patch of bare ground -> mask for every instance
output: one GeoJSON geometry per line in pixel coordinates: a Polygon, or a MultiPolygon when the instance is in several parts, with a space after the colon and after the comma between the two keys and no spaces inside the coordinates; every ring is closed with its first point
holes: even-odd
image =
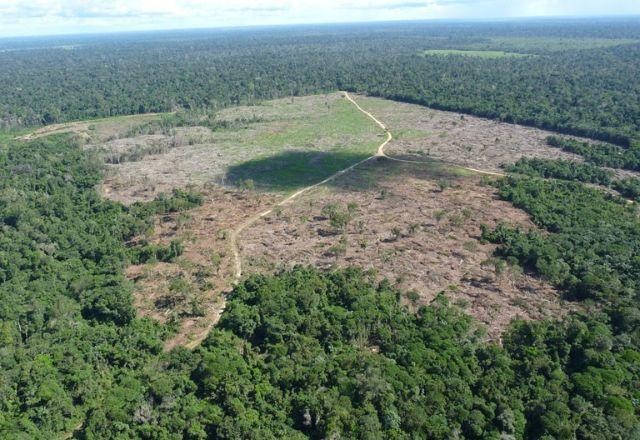
{"type": "Polygon", "coordinates": [[[291,204],[275,210],[243,233],[240,248],[246,272],[272,273],[298,264],[311,265],[326,269],[353,265],[376,270],[381,278],[387,278],[403,290],[411,292],[404,301],[411,307],[427,304],[441,291],[487,326],[489,336],[497,340],[512,318],[535,319],[561,315],[568,309],[552,286],[492,257],[496,246],[479,242],[481,225],[495,226],[500,220],[530,228],[534,227],[525,213],[498,199],[493,187],[481,184],[481,178],[431,162],[417,165],[397,163],[380,157],[337,179],[333,184],[305,195],[291,204]]]}
{"type": "Polygon", "coordinates": [[[188,127],[176,128],[169,131],[129,136],[92,144],[91,147],[103,152],[109,163],[109,172],[102,189],[104,196],[128,204],[135,201],[151,200],[160,193],[189,184],[205,185],[209,183],[228,184],[227,175],[230,167],[255,159],[271,158],[280,154],[302,152],[309,155],[311,162],[320,161],[330,153],[347,152],[363,154],[374,153],[378,144],[379,128],[361,114],[339,93],[267,101],[259,105],[238,107],[220,110],[215,119],[224,124],[214,131],[204,127],[188,127]]]}
{"type": "Polygon", "coordinates": [[[92,146],[103,154],[107,163],[107,172],[101,188],[103,196],[127,205],[137,201],[151,201],[161,193],[170,193],[172,189],[185,187],[189,185],[204,185],[219,180],[231,162],[229,156],[224,155],[222,150],[214,145],[207,144],[213,134],[209,129],[202,127],[187,127],[175,129],[173,134],[152,134],[112,140],[103,144],[92,146]]]}
{"type": "Polygon", "coordinates": [[[224,295],[231,289],[234,278],[233,260],[229,244],[229,235],[232,229],[254,214],[275,203],[275,196],[249,192],[234,191],[212,186],[204,188],[205,200],[202,206],[185,213],[167,216],[158,219],[152,235],[147,239],[151,242],[167,244],[173,240],[180,240],[184,246],[184,253],[173,263],[156,263],[131,266],[126,270],[127,277],[135,282],[134,303],[139,315],[152,318],[164,323],[175,322],[178,326],[178,333],[166,343],[166,350],[179,345],[189,347],[199,344],[219,318],[224,306],[224,295]]]}
{"type": "Polygon", "coordinates": [[[17,138],[17,139],[28,141],[55,134],[72,133],[76,135],[85,142],[99,142],[108,140],[120,136],[129,129],[147,122],[158,118],[160,114],[154,113],[99,119],[47,125],[32,132],[17,138]]]}
{"type": "MultiPolygon", "coordinates": [[[[582,157],[547,145],[546,138],[557,133],[453,112],[435,110],[423,106],[396,102],[373,97],[355,96],[364,109],[370,111],[383,121],[394,135],[394,140],[386,149],[386,154],[391,157],[414,160],[434,159],[457,165],[488,171],[501,172],[503,164],[513,164],[522,157],[572,160],[582,162],[582,157]]],[[[627,170],[612,170],[620,177],[638,174],[627,170]]],[[[571,138],[589,142],[598,142],[589,139],[567,136],[571,138]]]]}

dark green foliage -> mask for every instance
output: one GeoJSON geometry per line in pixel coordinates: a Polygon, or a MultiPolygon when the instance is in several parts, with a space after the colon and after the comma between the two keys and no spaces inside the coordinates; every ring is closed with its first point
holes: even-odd
{"type": "Polygon", "coordinates": [[[617,180],[612,183],[612,187],[617,191],[623,196],[637,201],[640,200],[640,179],[633,177],[629,177],[617,180]]]}
{"type": "MultiPolygon", "coordinates": [[[[384,283],[377,285],[359,270],[348,270],[324,275],[316,270],[300,268],[274,278],[254,277],[242,284],[234,293],[217,331],[203,345],[203,363],[198,375],[210,400],[221,406],[226,414],[221,427],[216,427],[216,435],[237,430],[238,421],[233,419],[235,409],[228,405],[235,399],[244,402],[243,413],[278,414],[271,424],[280,432],[295,430],[311,438],[327,438],[338,435],[350,438],[408,438],[409,434],[419,437],[447,438],[452,431],[473,439],[500,434],[501,404],[511,407],[508,386],[511,376],[490,363],[482,364],[477,357],[478,341],[467,318],[447,306],[444,298],[414,316],[402,308],[398,300],[399,294],[384,283]],[[253,394],[262,389],[259,400],[247,400],[244,396],[253,394]]],[[[522,414],[516,410],[515,417],[520,423],[512,427],[514,433],[522,429],[522,414]]],[[[488,355],[493,349],[481,350],[488,355]]]]}
{"type": "Polygon", "coordinates": [[[86,155],[81,148],[64,138],[54,137],[26,144],[3,145],[0,152],[0,321],[0,438],[53,438],[64,432],[70,432],[88,409],[99,405],[106,390],[120,383],[119,371],[140,368],[147,358],[160,352],[162,330],[148,322],[135,320],[131,299],[131,286],[121,273],[128,257],[124,243],[147,227],[144,222],[130,215],[123,206],[100,198],[93,188],[101,179],[99,162],[86,155]]]}
{"type": "Polygon", "coordinates": [[[633,366],[640,358],[638,346],[638,328],[629,333],[616,331],[610,327],[610,317],[604,313],[597,313],[589,317],[573,316],[559,322],[549,321],[538,323],[516,322],[504,338],[504,347],[512,359],[511,366],[516,376],[515,381],[522,387],[519,391],[525,398],[525,415],[528,422],[525,431],[525,438],[558,438],[619,439],[636,438],[640,433],[639,413],[637,404],[640,375],[637,368],[633,366]]]}
{"type": "Polygon", "coordinates": [[[130,374],[126,389],[112,389],[98,410],[89,414],[84,431],[90,438],[141,437],[150,432],[194,438],[380,438],[451,438],[451,434],[466,439],[505,438],[633,438],[639,431],[638,415],[633,403],[637,401],[640,373],[633,366],[640,356],[632,338],[636,338],[638,317],[628,316],[623,308],[610,313],[622,326],[615,329],[607,325],[609,315],[573,316],[562,322],[516,323],[504,338],[504,348],[482,342],[468,317],[449,306],[443,296],[413,315],[399,305],[399,292],[355,268],[325,274],[311,268],[297,268],[274,277],[252,276],[237,287],[218,326],[196,352],[174,351],[149,364],[134,380],[130,374]]]}
{"type": "Polygon", "coordinates": [[[500,244],[499,254],[516,259],[528,269],[544,276],[574,298],[597,301],[588,316],[572,316],[559,322],[516,323],[504,338],[504,347],[510,353],[518,382],[525,387],[521,391],[528,401],[525,412],[527,420],[526,438],[539,438],[547,434],[552,438],[637,438],[640,434],[638,398],[640,381],[640,315],[638,311],[640,263],[640,225],[636,206],[578,183],[525,178],[506,178],[499,182],[500,196],[529,213],[535,222],[549,233],[526,232],[503,225],[491,232],[484,230],[483,237],[500,244]]]}
{"type": "Polygon", "coordinates": [[[211,109],[238,104],[253,104],[265,99],[343,89],[554,130],[597,139],[627,147],[638,137],[640,46],[640,27],[636,19],[582,21],[566,20],[520,23],[416,23],[332,26],[256,30],[196,31],[126,35],[111,37],[64,37],[57,45],[68,49],[51,48],[51,39],[30,41],[29,45],[5,42],[11,50],[0,53],[0,125],[11,127],[105,116],[186,109],[186,120],[168,121],[172,124],[188,123],[195,117],[210,120],[193,109],[211,109]],[[490,59],[460,56],[422,56],[426,49],[479,49],[524,52],[535,56],[490,59]],[[536,38],[541,36],[561,44],[568,38],[578,42],[577,49],[553,50],[538,44],[536,38]],[[619,38],[627,40],[607,47],[590,46],[591,38],[619,38]]]}
{"type": "Polygon", "coordinates": [[[500,251],[503,255],[515,257],[526,268],[539,272],[564,289],[574,298],[612,299],[634,297],[640,286],[640,224],[637,219],[637,208],[623,200],[574,182],[553,181],[537,179],[510,177],[499,182],[500,196],[529,213],[536,224],[553,234],[544,236],[536,232],[526,232],[501,225],[493,232],[485,231],[484,237],[492,241],[502,244],[500,251]]]}
{"type": "Polygon", "coordinates": [[[0,169],[3,175],[0,181],[0,225],[2,229],[0,253],[0,280],[4,282],[3,288],[16,289],[40,289],[40,283],[58,291],[74,285],[78,286],[71,295],[80,301],[84,316],[122,323],[131,319],[133,311],[128,301],[128,288],[120,276],[125,253],[122,243],[142,231],[142,223],[129,215],[121,205],[102,200],[92,189],[100,180],[100,167],[84,155],[80,148],[67,140],[56,138],[19,146],[0,152],[0,169]]]}
{"type": "Polygon", "coordinates": [[[564,180],[590,183],[610,187],[618,192],[622,196],[628,199],[635,200],[640,200],[640,179],[633,177],[628,177],[620,179],[613,179],[614,173],[589,163],[580,163],[557,159],[522,158],[513,165],[506,166],[505,170],[509,172],[534,177],[551,178],[564,180]]]}
{"type": "Polygon", "coordinates": [[[579,141],[572,139],[555,136],[551,136],[546,139],[548,144],[568,152],[574,153],[584,157],[588,161],[596,165],[623,169],[636,170],[640,170],[640,147],[636,145],[628,148],[624,148],[610,144],[596,144],[588,142],[579,141]]]}
{"type": "Polygon", "coordinates": [[[173,189],[171,197],[161,192],[152,202],[144,203],[138,202],[133,204],[129,210],[131,214],[138,218],[143,219],[149,218],[154,215],[163,215],[186,211],[203,204],[203,198],[201,194],[179,189],[173,189]]]}
{"type": "Polygon", "coordinates": [[[533,177],[552,178],[566,180],[573,180],[607,186],[611,184],[613,172],[601,168],[591,164],[583,164],[571,161],[533,158],[522,158],[513,165],[510,165],[504,168],[507,172],[522,174],[533,177]]]}
{"type": "Polygon", "coordinates": [[[174,240],[168,245],[154,244],[146,242],[139,243],[134,247],[130,249],[130,258],[132,264],[142,264],[150,262],[172,262],[183,253],[184,247],[181,242],[174,240]]]}

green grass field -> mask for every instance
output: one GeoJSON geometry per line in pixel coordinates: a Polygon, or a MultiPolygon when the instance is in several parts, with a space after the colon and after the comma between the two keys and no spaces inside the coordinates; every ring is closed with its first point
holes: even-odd
{"type": "Polygon", "coordinates": [[[638,43],[640,40],[626,39],[584,38],[533,37],[492,37],[485,43],[479,43],[469,46],[469,48],[481,51],[501,51],[525,53],[535,53],[543,51],[553,52],[567,50],[595,49],[638,43]]]}
{"type": "Polygon", "coordinates": [[[213,182],[227,185],[248,186],[267,191],[289,192],[318,182],[340,170],[374,154],[384,139],[384,133],[376,124],[338,93],[290,98],[263,102],[257,105],[236,107],[220,110],[216,116],[217,121],[227,122],[214,130],[203,126],[179,126],[169,129],[161,127],[162,115],[147,115],[76,122],[64,127],[65,132],[73,131],[87,144],[86,148],[95,149],[108,157],[119,157],[124,159],[110,162],[108,177],[109,193],[115,198],[126,203],[137,200],[135,195],[144,193],[146,197],[190,184],[201,185],[213,182]]]}
{"type": "Polygon", "coordinates": [[[525,54],[492,50],[465,50],[443,49],[424,50],[423,55],[428,56],[465,56],[481,58],[492,59],[511,57],[521,57],[528,56],[525,54]]]}
{"type": "Polygon", "coordinates": [[[263,126],[247,147],[255,145],[266,151],[247,161],[233,165],[229,169],[228,174],[230,181],[235,182],[251,179],[258,188],[281,191],[291,191],[320,181],[334,173],[368,157],[375,153],[379,144],[384,141],[384,134],[373,122],[346,100],[333,98],[327,103],[312,97],[317,107],[313,109],[304,105],[299,114],[293,109],[286,110],[286,104],[283,108],[280,101],[274,108],[276,114],[268,113],[272,116],[295,113],[291,119],[270,122],[266,125],[283,127],[278,130],[270,130],[263,126]]]}

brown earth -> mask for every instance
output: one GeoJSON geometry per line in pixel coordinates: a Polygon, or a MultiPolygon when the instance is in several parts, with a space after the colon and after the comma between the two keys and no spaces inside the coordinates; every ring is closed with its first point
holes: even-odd
{"type": "Polygon", "coordinates": [[[150,317],[164,323],[175,321],[179,327],[177,335],[166,343],[167,350],[179,345],[192,347],[201,342],[218,319],[224,307],[224,296],[232,287],[234,268],[229,242],[230,233],[234,227],[254,214],[275,202],[274,196],[263,194],[228,190],[211,186],[204,188],[205,200],[202,206],[185,213],[159,218],[149,242],[167,244],[172,240],[180,240],[185,247],[184,253],[173,263],[159,263],[130,266],[126,271],[127,277],[135,282],[134,302],[140,316],[150,317]]]}
{"type": "MultiPolygon", "coordinates": [[[[227,110],[229,121],[253,116],[259,122],[218,133],[199,127],[183,128],[169,134],[152,133],[123,138],[125,131],[90,145],[112,156],[137,154],[137,159],[114,164],[102,190],[107,197],[126,203],[153,198],[157,193],[194,184],[205,188],[206,200],[202,207],[180,215],[159,219],[150,241],[166,243],[178,237],[185,246],[185,253],[175,262],[130,267],[126,273],[136,284],[135,302],[140,314],[166,323],[175,322],[180,331],[167,345],[168,349],[179,345],[193,347],[204,339],[224,308],[224,294],[230,290],[236,270],[230,243],[233,231],[259,213],[271,211],[236,234],[244,273],[273,273],[297,264],[308,264],[325,269],[352,265],[376,269],[380,278],[387,278],[408,294],[403,300],[411,309],[431,302],[440,291],[487,326],[489,336],[496,340],[512,318],[536,319],[561,315],[576,306],[564,303],[551,285],[493,258],[495,246],[479,242],[481,224],[494,227],[500,220],[533,228],[527,214],[498,199],[495,190],[469,169],[499,173],[501,164],[515,162],[520,156],[580,159],[545,144],[550,132],[368,97],[354,96],[362,111],[381,121],[367,136],[379,136],[382,127],[387,127],[395,136],[382,153],[391,158],[378,157],[280,207],[283,194],[259,194],[216,186],[228,165],[282,148],[274,143],[285,129],[287,148],[296,148],[298,140],[315,136],[304,118],[316,106],[329,115],[342,98],[336,94],[227,110]],[[331,226],[322,209],[331,203],[343,211],[352,208],[351,219],[343,231],[331,226]],[[287,120],[291,116],[296,122],[294,131],[287,120]],[[421,162],[402,163],[391,159],[421,162]]],[[[332,138],[298,146],[323,150],[351,143],[333,128],[332,138]]],[[[322,133],[334,126],[315,114],[322,126],[322,133]]]]}
{"type": "Polygon", "coordinates": [[[403,290],[416,292],[417,296],[404,300],[412,307],[430,303],[440,291],[488,327],[488,335],[496,340],[512,318],[535,319],[560,315],[568,309],[552,286],[539,279],[507,266],[492,257],[496,246],[480,242],[480,225],[485,224],[492,227],[502,220],[528,228],[534,227],[525,213],[498,199],[493,187],[481,184],[481,178],[434,163],[413,165],[401,164],[380,157],[341,177],[330,186],[324,187],[304,196],[257,222],[242,235],[241,250],[246,272],[271,273],[300,264],[326,269],[353,265],[376,270],[381,278],[387,278],[403,290]],[[322,212],[324,206],[335,204],[345,211],[348,204],[358,209],[344,231],[335,230],[322,212]]]}
{"type": "MultiPolygon", "coordinates": [[[[383,120],[396,139],[386,149],[386,154],[391,157],[412,160],[423,160],[428,158],[485,171],[501,172],[503,164],[512,164],[523,157],[535,158],[562,159],[583,162],[582,157],[547,145],[546,138],[557,133],[549,131],[452,112],[440,111],[417,105],[401,103],[372,97],[357,96],[357,100],[364,109],[373,113],[378,119],[383,120]]],[[[611,170],[621,177],[639,174],[626,170],[611,170]]],[[[589,139],[571,136],[564,136],[582,141],[597,142],[589,139]]]]}

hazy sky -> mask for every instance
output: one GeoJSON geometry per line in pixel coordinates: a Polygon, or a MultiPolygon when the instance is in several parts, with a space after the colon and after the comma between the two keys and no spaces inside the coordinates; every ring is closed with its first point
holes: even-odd
{"type": "Polygon", "coordinates": [[[475,19],[544,16],[640,15],[640,0],[428,0],[424,1],[404,0],[335,0],[313,1],[283,0],[35,0],[0,0],[0,36],[37,35],[89,32],[234,26],[304,23],[345,22],[414,19],[475,19]]]}

